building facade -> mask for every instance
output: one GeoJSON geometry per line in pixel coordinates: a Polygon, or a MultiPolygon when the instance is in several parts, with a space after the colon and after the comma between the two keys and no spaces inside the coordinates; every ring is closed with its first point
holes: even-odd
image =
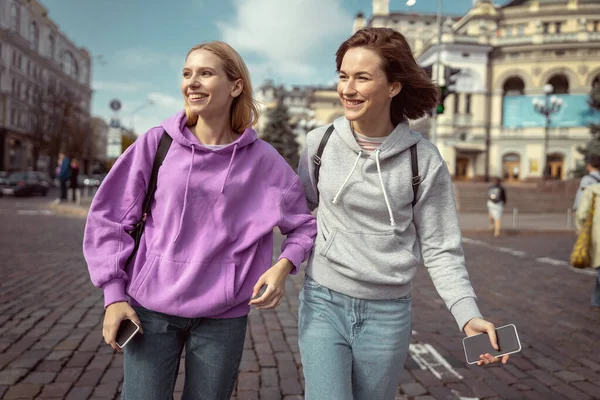
{"type": "Polygon", "coordinates": [[[89,157],[90,140],[91,74],[91,58],[87,50],[79,47],[62,33],[57,25],[49,18],[47,9],[37,0],[1,0],[0,6],[0,170],[23,170],[30,169],[49,170],[59,151],[74,151],[86,162],[89,157]]]}
{"type": "MultiPolygon", "coordinates": [[[[583,160],[577,149],[590,139],[588,123],[600,121],[600,114],[587,105],[588,94],[594,84],[600,84],[600,0],[514,0],[502,6],[495,6],[491,0],[475,0],[472,9],[459,19],[443,18],[440,42],[435,25],[429,37],[421,36],[422,42],[414,42],[413,52],[420,65],[424,67],[432,65],[435,77],[438,55],[440,60],[440,85],[445,85],[443,70],[448,67],[461,69],[456,76],[456,93],[446,99],[444,113],[437,116],[437,124],[414,121],[430,130],[430,138],[438,147],[455,179],[481,180],[485,177],[499,177],[515,182],[539,179],[545,175],[560,179],[568,179],[583,160]],[[548,102],[551,98],[562,105],[547,119],[536,111],[535,104],[548,102]]],[[[367,22],[360,14],[355,20],[355,29],[365,26],[387,26],[396,28],[402,19],[397,13],[390,13],[385,0],[373,0],[373,18],[367,22]]],[[[406,25],[400,25],[399,32],[412,36],[406,25]]]]}

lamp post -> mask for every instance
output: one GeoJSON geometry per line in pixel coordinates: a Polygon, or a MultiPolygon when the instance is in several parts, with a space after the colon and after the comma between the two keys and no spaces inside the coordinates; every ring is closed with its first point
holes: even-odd
{"type": "Polygon", "coordinates": [[[550,177],[550,170],[548,162],[549,132],[551,120],[551,116],[559,111],[562,106],[562,99],[555,96],[551,95],[554,89],[551,84],[547,84],[543,87],[545,95],[544,101],[537,98],[532,100],[532,104],[536,112],[537,112],[545,117],[544,147],[543,155],[544,157],[544,162],[542,171],[544,179],[550,177]]]}
{"type": "Polygon", "coordinates": [[[135,134],[134,123],[135,114],[147,106],[155,104],[153,100],[149,99],[144,103],[137,107],[131,114],[131,124],[130,122],[131,127],[131,131],[135,134]]]}

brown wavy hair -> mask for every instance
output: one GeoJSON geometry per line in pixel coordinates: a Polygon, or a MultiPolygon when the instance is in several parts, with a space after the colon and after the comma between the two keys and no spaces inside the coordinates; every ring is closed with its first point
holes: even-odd
{"type": "Polygon", "coordinates": [[[437,106],[440,94],[437,86],[432,81],[427,74],[416,62],[408,43],[402,34],[392,28],[362,28],[340,45],[336,53],[336,63],[337,71],[340,71],[343,57],[350,48],[362,47],[376,52],[381,57],[381,67],[389,82],[401,82],[402,90],[392,99],[390,115],[392,123],[395,125],[407,119],[417,119],[432,111],[437,106]]]}
{"type": "MultiPolygon", "coordinates": [[[[254,125],[258,119],[259,113],[259,109],[257,104],[253,97],[253,92],[250,78],[250,74],[245,63],[239,54],[229,44],[219,41],[212,41],[197,45],[191,48],[185,59],[194,51],[202,49],[209,51],[221,59],[224,70],[228,79],[232,82],[240,78],[243,82],[243,89],[240,95],[234,98],[231,107],[231,127],[234,132],[242,134],[245,129],[254,125]]],[[[198,116],[191,113],[189,106],[186,99],[185,104],[185,112],[187,119],[187,126],[194,126],[197,122],[198,116]]]]}

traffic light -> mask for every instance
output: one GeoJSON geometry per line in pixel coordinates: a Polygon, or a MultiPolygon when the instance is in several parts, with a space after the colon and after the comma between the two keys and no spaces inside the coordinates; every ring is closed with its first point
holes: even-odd
{"type": "Polygon", "coordinates": [[[450,95],[456,93],[456,83],[457,77],[455,76],[461,72],[461,68],[453,68],[448,66],[444,66],[444,84],[440,88],[440,100],[437,107],[437,114],[443,114],[445,109],[444,103],[446,98],[450,95]]]}

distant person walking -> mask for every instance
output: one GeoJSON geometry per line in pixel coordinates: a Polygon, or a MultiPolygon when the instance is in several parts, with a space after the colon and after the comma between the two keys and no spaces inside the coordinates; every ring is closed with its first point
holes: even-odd
{"type": "Polygon", "coordinates": [[[488,188],[487,205],[490,223],[490,229],[494,229],[494,236],[499,238],[501,230],[501,219],[504,207],[507,201],[506,192],[499,178],[496,178],[494,184],[488,188]]]}
{"type": "Polygon", "coordinates": [[[70,158],[61,153],[60,152],[58,162],[59,167],[59,171],[57,177],[60,183],[60,201],[67,201],[67,182],[69,182],[71,173],[70,158]]]}
{"type": "Polygon", "coordinates": [[[600,206],[600,183],[586,186],[582,191],[579,206],[576,213],[576,229],[578,234],[580,234],[593,203],[594,207],[592,212],[591,243],[589,250],[590,264],[589,266],[598,270],[594,291],[592,295],[592,305],[600,308],[600,206]]]}
{"type": "Polygon", "coordinates": [[[72,201],[75,203],[79,203],[79,192],[78,177],[80,169],[79,163],[77,159],[72,159],[70,165],[70,187],[72,191],[72,201]]]}
{"type": "Polygon", "coordinates": [[[579,187],[576,194],[573,206],[573,211],[576,212],[578,208],[579,203],[582,191],[585,187],[599,183],[600,183],[600,155],[593,154],[587,158],[586,168],[588,173],[582,177],[579,187]]]}

